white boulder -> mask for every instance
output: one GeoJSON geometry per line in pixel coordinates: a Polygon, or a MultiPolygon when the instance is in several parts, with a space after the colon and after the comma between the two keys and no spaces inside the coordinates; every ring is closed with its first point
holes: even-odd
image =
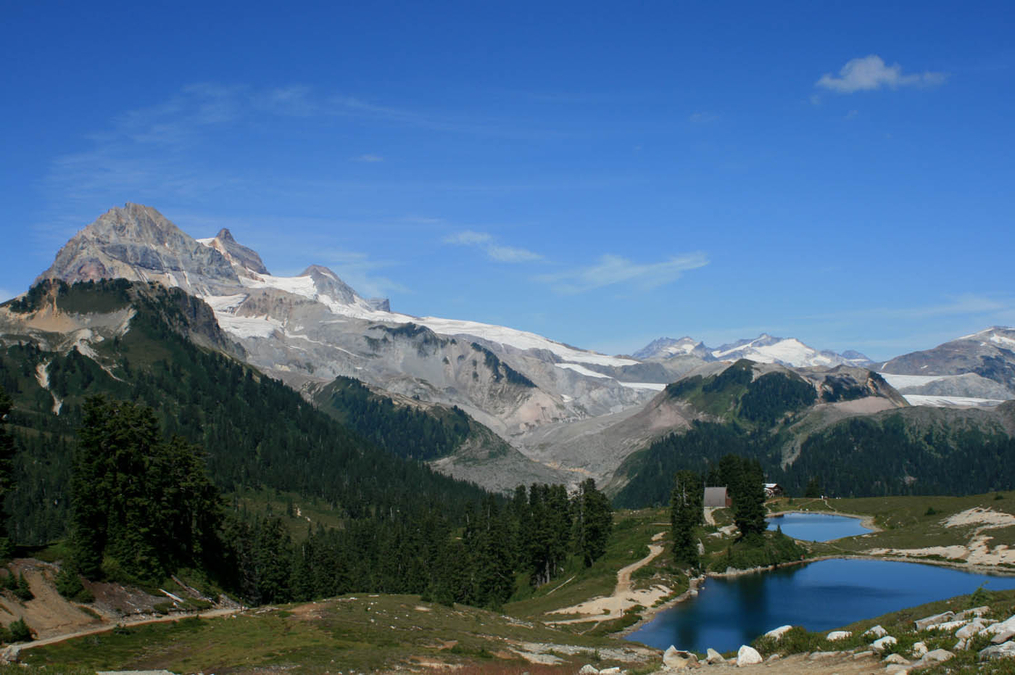
{"type": "Polygon", "coordinates": [[[725,660],[721,654],[712,648],[708,648],[706,654],[706,662],[711,665],[720,664],[725,662],[725,660]]]}
{"type": "Polygon", "coordinates": [[[770,637],[776,639],[776,640],[781,639],[782,635],[783,635],[793,627],[790,625],[785,625],[771,630],[764,634],[764,637],[770,637]]]}
{"type": "Polygon", "coordinates": [[[737,654],[736,665],[740,667],[762,663],[763,659],[759,652],[750,646],[742,645],[739,649],[737,654]]]}
{"type": "Polygon", "coordinates": [[[986,627],[979,620],[975,620],[956,631],[955,635],[957,638],[965,640],[982,631],[986,627]]]}
{"type": "Polygon", "coordinates": [[[871,645],[878,652],[884,651],[890,645],[897,644],[897,638],[887,635],[874,641],[871,645]]]}
{"type": "Polygon", "coordinates": [[[921,658],[919,663],[923,665],[931,665],[944,662],[954,658],[954,653],[943,649],[937,649],[929,652],[921,658]]]}
{"type": "Polygon", "coordinates": [[[867,630],[861,635],[865,636],[869,636],[877,638],[883,637],[887,635],[887,631],[880,625],[875,625],[867,630]]]}
{"type": "Polygon", "coordinates": [[[578,671],[578,675],[599,675],[599,670],[590,664],[586,664],[578,671]]]}
{"type": "Polygon", "coordinates": [[[829,641],[837,641],[845,639],[850,637],[852,633],[849,631],[844,631],[840,630],[831,632],[825,637],[829,641]]]}
{"type": "Polygon", "coordinates": [[[887,664],[893,664],[908,665],[912,662],[899,654],[891,654],[883,659],[883,662],[887,664]]]}
{"type": "Polygon", "coordinates": [[[665,651],[663,658],[663,663],[665,667],[676,670],[688,667],[693,664],[697,664],[698,660],[696,655],[690,652],[679,650],[672,645],[665,651]]]}
{"type": "Polygon", "coordinates": [[[955,614],[950,611],[931,616],[915,621],[916,631],[922,631],[930,627],[950,621],[955,618],[955,614]]]}
{"type": "Polygon", "coordinates": [[[920,641],[915,643],[912,648],[912,655],[916,658],[920,658],[928,652],[928,648],[924,642],[920,641]]]}
{"type": "Polygon", "coordinates": [[[983,661],[988,660],[994,660],[1010,658],[1015,658],[1015,642],[1007,642],[1000,645],[992,645],[980,651],[978,655],[979,660],[983,661]]]}

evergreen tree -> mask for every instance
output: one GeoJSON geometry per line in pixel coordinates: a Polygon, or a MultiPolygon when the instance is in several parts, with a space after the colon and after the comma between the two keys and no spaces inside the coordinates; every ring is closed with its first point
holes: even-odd
{"type": "Polygon", "coordinates": [[[75,568],[85,576],[95,578],[100,574],[103,555],[109,555],[125,573],[136,578],[157,581],[184,565],[200,563],[204,553],[218,553],[219,495],[205,473],[203,459],[198,448],[178,438],[163,442],[158,422],[151,409],[128,402],[109,401],[97,396],[86,401],[72,477],[71,546],[75,568]]]}
{"type": "Polygon", "coordinates": [[[697,473],[689,470],[681,470],[676,474],[675,483],[671,493],[670,517],[672,534],[674,542],[674,558],[677,563],[691,569],[697,569],[700,563],[695,532],[703,518],[703,486],[701,478],[697,473]]]}
{"type": "Polygon", "coordinates": [[[765,509],[764,476],[760,463],[756,460],[745,459],[737,457],[740,467],[734,480],[730,485],[734,521],[741,533],[741,538],[751,538],[762,535],[767,526],[765,518],[765,509]]]}
{"type": "MultiPolygon", "coordinates": [[[[14,484],[13,475],[14,442],[12,437],[6,428],[7,417],[12,407],[12,402],[4,389],[0,386],[0,508],[3,504],[5,496],[14,484]]],[[[7,539],[6,520],[6,514],[0,511],[0,557],[8,557],[12,547],[7,539]]]]}
{"type": "Polygon", "coordinates": [[[608,540],[612,531],[613,514],[609,499],[597,489],[594,479],[590,478],[581,483],[578,493],[575,498],[575,539],[577,551],[582,555],[585,566],[589,567],[605,553],[608,540]]]}

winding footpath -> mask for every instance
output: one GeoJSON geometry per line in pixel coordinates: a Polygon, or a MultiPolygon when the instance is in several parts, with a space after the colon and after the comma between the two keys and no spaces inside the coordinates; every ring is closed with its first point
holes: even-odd
{"type": "MultiPolygon", "coordinates": [[[[626,610],[637,605],[650,607],[658,600],[669,595],[670,589],[660,585],[649,589],[633,590],[631,578],[634,572],[648,564],[662,553],[665,548],[660,544],[649,544],[649,555],[635,562],[618,570],[616,587],[610,596],[598,597],[571,607],[556,610],[546,613],[555,615],[566,614],[578,614],[583,616],[578,618],[545,622],[549,625],[559,625],[581,623],[593,621],[600,622],[621,618],[626,610]]],[[[666,532],[660,532],[653,536],[652,541],[659,542],[666,532]]]]}
{"type": "Polygon", "coordinates": [[[198,613],[181,614],[134,621],[126,621],[44,638],[30,642],[11,645],[5,648],[0,654],[0,662],[11,662],[11,658],[25,650],[58,643],[68,640],[111,631],[118,626],[127,627],[156,623],[173,622],[192,617],[207,619],[228,616],[243,611],[239,608],[224,608],[198,613]]]}

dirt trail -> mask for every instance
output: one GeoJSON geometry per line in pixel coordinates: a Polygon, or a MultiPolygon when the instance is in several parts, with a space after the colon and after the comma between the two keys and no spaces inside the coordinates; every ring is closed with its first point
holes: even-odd
{"type": "Polygon", "coordinates": [[[67,640],[110,631],[118,626],[129,627],[146,624],[178,621],[185,618],[196,617],[204,619],[228,616],[243,610],[236,608],[224,608],[198,613],[192,613],[137,620],[125,620],[117,624],[109,624],[93,628],[49,637],[26,643],[17,644],[10,646],[20,651],[57,643],[67,640]]]}
{"type": "MultiPolygon", "coordinates": [[[[648,564],[662,553],[665,548],[660,544],[649,544],[649,553],[646,557],[619,570],[617,576],[617,584],[611,596],[594,598],[574,606],[553,611],[547,614],[581,614],[582,618],[545,622],[548,624],[557,625],[579,623],[592,621],[601,622],[621,618],[626,610],[638,604],[649,608],[658,600],[669,595],[670,589],[659,584],[651,589],[633,590],[631,579],[633,573],[648,564]]],[[[660,532],[653,536],[652,541],[658,542],[666,533],[660,532]]]]}

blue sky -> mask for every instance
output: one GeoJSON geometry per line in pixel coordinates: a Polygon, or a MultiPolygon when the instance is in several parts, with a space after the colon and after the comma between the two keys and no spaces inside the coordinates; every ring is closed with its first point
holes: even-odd
{"type": "Polygon", "coordinates": [[[1015,249],[1015,6],[1011,3],[515,3],[323,3],[294,9],[247,3],[22,3],[6,6],[0,27],[2,148],[0,296],[24,292],[68,238],[109,208],[130,201],[154,206],[194,237],[213,236],[221,226],[258,251],[274,274],[295,274],[313,262],[330,266],[364,295],[387,295],[397,311],[501,323],[608,353],[632,352],[655,337],[692,335],[713,345],[765,332],[798,337],[816,348],[857,349],[877,359],[924,348],[994,324],[1015,325],[1012,254],[1015,249]]]}

